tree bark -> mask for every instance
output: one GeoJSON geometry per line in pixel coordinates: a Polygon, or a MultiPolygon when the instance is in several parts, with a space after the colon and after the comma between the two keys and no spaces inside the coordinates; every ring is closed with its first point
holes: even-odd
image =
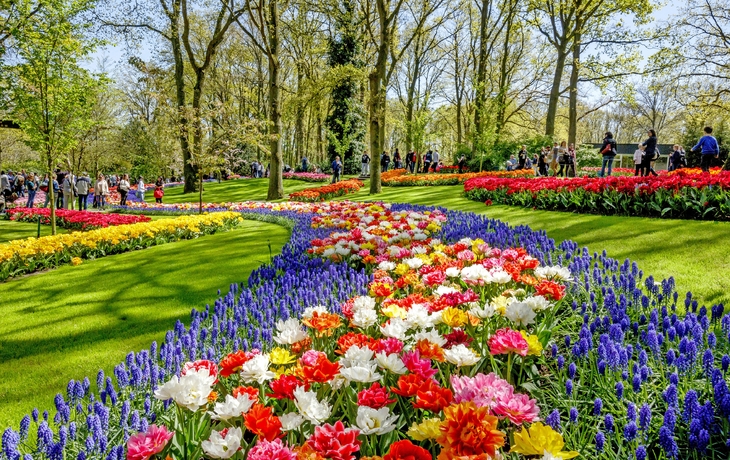
{"type": "Polygon", "coordinates": [[[268,57],[269,69],[269,93],[270,115],[269,120],[271,125],[270,136],[270,173],[267,200],[273,200],[284,198],[282,168],[281,135],[281,124],[279,74],[280,67],[279,58],[279,47],[280,49],[278,22],[278,0],[269,0],[269,23],[268,27],[269,37],[268,57]]]}
{"type": "MultiPolygon", "coordinates": [[[[575,144],[577,139],[578,101],[578,84],[580,68],[581,44],[581,33],[577,32],[573,43],[572,66],[569,87],[569,125],[568,142],[575,144]]],[[[581,30],[582,25],[577,22],[576,29],[581,30]]]]}
{"type": "Polygon", "coordinates": [[[558,104],[561,91],[560,88],[564,68],[567,57],[567,53],[565,44],[563,44],[557,48],[557,56],[554,77],[550,93],[548,107],[545,132],[547,136],[554,136],[555,132],[555,126],[558,104]]]}
{"type": "Polygon", "coordinates": [[[482,148],[482,138],[484,127],[484,112],[486,104],[486,72],[487,50],[488,22],[489,0],[482,0],[482,5],[480,23],[480,41],[476,80],[474,127],[473,136],[473,150],[474,154],[482,148]]]}
{"type": "Polygon", "coordinates": [[[370,142],[371,157],[370,168],[370,194],[378,194],[382,192],[380,156],[382,151],[383,141],[380,137],[381,129],[380,130],[381,118],[379,114],[380,109],[381,77],[375,69],[369,76],[370,98],[369,102],[370,142]]]}
{"type": "Polygon", "coordinates": [[[304,114],[305,108],[301,98],[302,92],[303,71],[300,64],[297,64],[297,94],[298,98],[295,116],[295,160],[292,164],[300,163],[304,155],[304,140],[305,136],[304,129],[304,114]]]}

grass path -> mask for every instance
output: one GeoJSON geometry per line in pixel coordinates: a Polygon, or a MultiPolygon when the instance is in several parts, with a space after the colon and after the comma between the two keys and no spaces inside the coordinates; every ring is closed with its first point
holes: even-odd
{"type": "Polygon", "coordinates": [[[66,266],[50,271],[11,280],[0,285],[0,427],[18,424],[21,417],[35,407],[52,409],[55,393],[64,391],[69,380],[89,376],[93,380],[100,367],[108,373],[131,351],[149,347],[153,340],[161,341],[178,319],[188,321],[191,308],[201,308],[214,301],[218,289],[226,289],[229,284],[246,280],[252,270],[269,260],[268,240],[275,256],[290,237],[287,229],[271,224],[247,221],[234,230],[193,240],[183,241],[85,262],[79,267],[66,266]]]}
{"type": "MultiPolygon", "coordinates": [[[[0,222],[0,244],[13,240],[37,236],[37,224],[11,221],[2,219],[0,222]]],[[[51,235],[51,227],[48,225],[41,225],[41,236],[51,235]]],[[[58,227],[57,233],[64,233],[68,231],[58,227]]]]}

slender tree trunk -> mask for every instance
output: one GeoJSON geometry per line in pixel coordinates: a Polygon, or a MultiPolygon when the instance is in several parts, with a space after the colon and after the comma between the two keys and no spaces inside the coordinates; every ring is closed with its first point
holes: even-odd
{"type": "Polygon", "coordinates": [[[269,119],[271,124],[270,139],[270,173],[267,199],[272,200],[284,198],[282,170],[281,129],[279,74],[280,67],[279,56],[278,0],[269,0],[269,51],[268,55],[269,67],[269,93],[270,115],[269,119]]]}
{"type": "Polygon", "coordinates": [[[370,125],[370,133],[369,131],[370,141],[371,158],[370,167],[370,194],[378,194],[382,192],[380,157],[382,150],[383,141],[380,137],[381,130],[380,127],[381,119],[379,115],[380,105],[381,79],[376,69],[369,76],[370,93],[369,108],[370,115],[369,119],[370,125]]]}
{"type": "Polygon", "coordinates": [[[548,107],[545,132],[547,136],[554,136],[555,132],[555,126],[558,104],[561,90],[560,89],[563,72],[567,56],[566,45],[563,43],[560,48],[557,49],[557,59],[555,65],[555,70],[554,77],[550,93],[548,107]]]}
{"type": "Polygon", "coordinates": [[[507,107],[507,96],[509,88],[509,82],[510,78],[508,68],[513,23],[515,10],[511,5],[507,5],[510,9],[508,13],[507,21],[505,29],[503,47],[500,65],[499,84],[499,90],[497,104],[497,110],[495,132],[495,143],[498,142],[501,133],[504,127],[507,107]]]}
{"type": "Polygon", "coordinates": [[[47,153],[48,157],[47,166],[49,172],[48,191],[50,207],[51,231],[51,235],[56,235],[57,230],[56,223],[56,213],[55,204],[56,198],[54,194],[53,183],[55,179],[51,158],[52,158],[50,150],[47,153]]]}
{"type": "Polygon", "coordinates": [[[301,98],[302,92],[303,70],[301,69],[301,65],[297,65],[297,93],[298,97],[295,118],[295,161],[291,162],[294,164],[300,162],[304,155],[304,113],[305,109],[301,98]]]}
{"type": "MultiPolygon", "coordinates": [[[[577,105],[578,99],[578,84],[580,68],[581,44],[581,33],[576,33],[573,46],[572,65],[569,87],[569,125],[568,142],[575,144],[577,139],[577,131],[578,109],[577,105]]],[[[576,26],[577,30],[580,30],[581,24],[577,23],[576,26]]]]}
{"type": "MultiPolygon", "coordinates": [[[[193,90],[193,95],[192,106],[194,119],[192,120],[193,132],[193,150],[197,159],[201,159],[203,151],[202,139],[203,135],[202,116],[200,109],[204,82],[205,77],[204,70],[198,70],[196,73],[196,81],[193,90]]],[[[193,165],[195,170],[199,169],[199,166],[193,165]]]]}
{"type": "Polygon", "coordinates": [[[486,105],[486,72],[487,50],[488,22],[488,8],[490,0],[482,0],[482,5],[480,23],[480,41],[476,79],[475,107],[473,141],[473,152],[475,153],[483,148],[482,138],[484,129],[484,112],[486,105]]]}

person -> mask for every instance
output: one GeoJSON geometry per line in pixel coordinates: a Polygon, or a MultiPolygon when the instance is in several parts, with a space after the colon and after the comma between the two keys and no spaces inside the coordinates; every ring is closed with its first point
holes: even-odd
{"type": "Polygon", "coordinates": [[[4,195],[6,195],[6,190],[10,192],[12,192],[11,188],[10,181],[8,174],[5,173],[7,172],[3,170],[1,171],[0,172],[0,192],[4,195]]]}
{"type": "Polygon", "coordinates": [[[47,207],[50,201],[50,194],[49,190],[53,190],[54,197],[58,196],[60,187],[56,179],[53,179],[49,187],[50,176],[46,173],[40,187],[42,191],[46,192],[46,196],[43,207],[47,207]]]}
{"type": "MultiPolygon", "coordinates": [[[[63,184],[65,177],[66,173],[61,171],[59,167],[56,170],[56,181],[59,185],[63,184]]],[[[56,193],[56,208],[62,208],[63,206],[63,195],[62,193],[58,193],[57,195],[56,193]]]]}
{"type": "Polygon", "coordinates": [[[77,178],[76,183],[76,191],[78,198],[78,211],[87,210],[87,201],[89,192],[92,185],[91,180],[87,173],[88,172],[83,172],[81,177],[77,178]]]}
{"type": "Polygon", "coordinates": [[[76,196],[75,178],[73,174],[69,172],[69,173],[65,175],[64,180],[62,183],[63,199],[63,209],[74,209],[75,194],[76,196]]]}
{"type": "Polygon", "coordinates": [[[411,173],[415,172],[414,171],[415,166],[417,157],[415,151],[411,150],[407,155],[406,158],[406,169],[411,173]]]}
{"type": "Polygon", "coordinates": [[[705,134],[690,151],[693,152],[700,150],[702,155],[701,164],[701,168],[704,173],[709,173],[713,158],[719,158],[719,145],[715,137],[712,136],[713,128],[707,125],[703,130],[705,134]]]}
{"type": "Polygon", "coordinates": [[[568,159],[566,175],[570,177],[576,177],[577,173],[576,172],[577,157],[575,148],[573,143],[571,143],[568,148],[568,159]]]}
{"type": "Polygon", "coordinates": [[[600,171],[598,174],[599,177],[605,177],[605,175],[612,176],[612,167],[614,159],[616,155],[616,143],[611,132],[605,132],[604,138],[600,153],[602,156],[602,166],[600,171]]]}
{"type": "Polygon", "coordinates": [[[634,176],[643,176],[643,167],[642,167],[644,152],[645,147],[641,144],[638,144],[637,149],[634,153],[633,159],[635,166],[635,171],[634,176]]]}
{"type": "Polygon", "coordinates": [[[517,169],[521,169],[519,170],[525,169],[528,155],[525,145],[522,145],[520,150],[518,154],[518,164],[517,169]]]}
{"type": "Polygon", "coordinates": [[[531,159],[528,154],[528,156],[526,158],[525,165],[523,169],[532,169],[532,163],[531,159]]]}
{"type": "Polygon", "coordinates": [[[649,173],[655,176],[658,176],[657,172],[654,169],[654,167],[656,160],[660,158],[660,152],[658,148],[658,146],[653,157],[650,161],[649,166],[649,173]]]}
{"type": "Polygon", "coordinates": [[[340,156],[338,155],[337,155],[332,163],[332,168],[333,172],[332,183],[336,183],[340,181],[340,176],[342,168],[342,164],[340,160],[340,156]]]}
{"type": "Polygon", "coordinates": [[[156,183],[155,185],[155,189],[153,193],[154,199],[155,197],[155,202],[161,204],[163,203],[162,199],[164,195],[164,184],[160,184],[156,183]]]}
{"type": "Polygon", "coordinates": [[[564,177],[567,176],[568,167],[569,161],[569,154],[566,141],[561,141],[559,148],[559,157],[558,155],[559,170],[556,176],[564,177]]]}
{"type": "Polygon", "coordinates": [[[466,160],[464,155],[462,154],[458,162],[458,168],[459,174],[463,173],[463,171],[466,165],[466,160]]]}
{"type": "Polygon", "coordinates": [[[370,175],[369,165],[371,160],[368,151],[364,151],[364,152],[361,158],[361,175],[362,177],[366,177],[370,175]]]}
{"type": "Polygon", "coordinates": [[[675,144],[673,147],[673,152],[670,159],[669,171],[672,171],[686,167],[686,158],[685,153],[683,149],[680,145],[675,144]]]}
{"type": "Polygon", "coordinates": [[[534,172],[535,176],[539,176],[539,154],[537,153],[532,156],[531,162],[531,166],[534,172]]]}
{"type": "MultiPolygon", "coordinates": [[[[645,147],[644,154],[644,160],[642,165],[643,171],[643,176],[648,176],[653,169],[651,165],[652,161],[655,161],[655,155],[657,151],[657,137],[656,133],[654,129],[650,129],[648,132],[648,137],[646,141],[644,141],[642,145],[645,147]]],[[[653,172],[654,175],[657,175],[656,172],[653,172]]]]}
{"type": "Polygon", "coordinates": [[[428,173],[430,166],[432,161],[433,155],[432,151],[429,149],[426,153],[423,161],[424,167],[423,171],[424,173],[428,173]]]}
{"type": "Polygon", "coordinates": [[[543,147],[540,152],[538,159],[538,176],[548,176],[548,163],[547,159],[549,154],[549,147],[543,147]]]}
{"type": "Polygon", "coordinates": [[[558,171],[560,150],[559,143],[555,142],[552,149],[552,153],[550,161],[550,169],[552,172],[553,176],[556,176],[558,171]]]}
{"type": "Polygon", "coordinates": [[[155,183],[155,186],[164,187],[164,182],[162,177],[160,176],[159,175],[155,183]]]}
{"type": "Polygon", "coordinates": [[[305,155],[302,159],[301,168],[302,168],[302,172],[308,172],[309,168],[309,164],[308,160],[306,156],[305,155]]]}
{"type": "Polygon", "coordinates": [[[508,171],[512,171],[516,169],[517,165],[517,161],[514,155],[511,155],[509,159],[507,160],[506,165],[506,170],[508,171]]]}
{"type": "Polygon", "coordinates": [[[119,182],[117,189],[120,194],[120,206],[126,206],[127,204],[126,200],[130,187],[129,179],[127,174],[123,174],[119,182]]]}
{"type": "Polygon", "coordinates": [[[27,199],[26,208],[33,208],[35,196],[39,185],[38,179],[36,175],[31,172],[25,182],[25,187],[27,191],[27,199]]]}
{"type": "Polygon", "coordinates": [[[432,157],[432,168],[435,173],[440,163],[440,156],[438,151],[437,149],[433,152],[432,157]]]}
{"type": "Polygon", "coordinates": [[[396,148],[393,157],[394,169],[401,169],[402,167],[402,160],[398,148],[396,148]]]}
{"type": "Polygon", "coordinates": [[[14,186],[14,192],[20,197],[25,197],[25,177],[26,175],[24,170],[20,170],[22,171],[16,175],[13,182],[14,186]]]}
{"type": "Polygon", "coordinates": [[[105,200],[109,193],[109,187],[107,182],[103,174],[99,174],[98,179],[95,185],[94,190],[95,195],[97,202],[99,208],[103,209],[105,205],[105,200]]]}
{"type": "Polygon", "coordinates": [[[390,157],[387,152],[388,151],[384,151],[381,157],[381,170],[382,172],[386,172],[388,171],[388,167],[390,163],[390,157]]]}
{"type": "Polygon", "coordinates": [[[137,189],[137,198],[138,198],[140,202],[145,202],[145,197],[146,187],[142,176],[138,176],[137,189]]]}

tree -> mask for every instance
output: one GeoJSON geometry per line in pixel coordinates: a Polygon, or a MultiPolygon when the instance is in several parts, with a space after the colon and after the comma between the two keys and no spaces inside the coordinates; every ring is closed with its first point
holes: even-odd
{"type": "Polygon", "coordinates": [[[105,3],[97,12],[102,24],[129,34],[138,31],[143,31],[157,36],[168,42],[174,63],[174,73],[176,101],[180,113],[178,118],[179,138],[183,157],[185,182],[184,193],[195,192],[197,172],[191,158],[195,155],[201,155],[203,140],[203,120],[196,115],[190,120],[185,116],[190,113],[196,114],[200,112],[204,94],[207,74],[216,53],[226,38],[230,26],[244,14],[245,9],[234,0],[221,0],[214,9],[206,2],[201,2],[201,10],[195,10],[195,0],[149,0],[141,2],[127,2],[123,0],[116,0],[105,3]],[[187,65],[193,73],[192,87],[184,72],[187,65]],[[188,94],[192,88],[192,99],[188,103],[188,94]]]}
{"type": "MultiPolygon", "coordinates": [[[[18,62],[5,68],[9,76],[7,83],[11,112],[27,136],[26,143],[41,154],[50,177],[49,184],[53,179],[54,167],[65,158],[78,141],[79,134],[87,130],[90,123],[95,94],[101,81],[78,64],[94,50],[95,42],[85,41],[82,36],[84,27],[75,21],[86,6],[83,2],[73,2],[67,5],[61,4],[54,8],[40,12],[28,20],[23,30],[23,39],[17,41],[18,62]]],[[[56,233],[53,187],[49,186],[51,213],[52,234],[56,233]]]]}

